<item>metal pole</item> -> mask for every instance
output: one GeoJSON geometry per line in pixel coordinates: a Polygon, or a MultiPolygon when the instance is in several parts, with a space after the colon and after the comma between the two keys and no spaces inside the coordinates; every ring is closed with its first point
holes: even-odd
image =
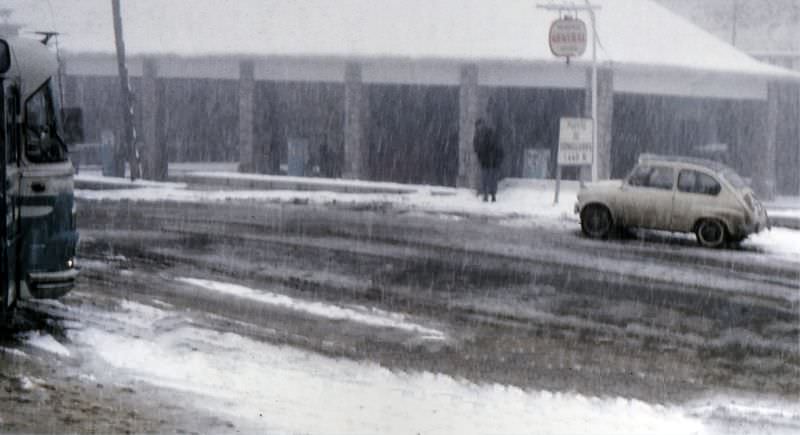
{"type": "Polygon", "coordinates": [[[597,71],[597,40],[596,17],[595,10],[601,7],[590,4],[590,0],[584,0],[586,6],[579,6],[572,3],[550,4],[537,5],[537,8],[554,11],[572,10],[573,11],[585,11],[589,12],[592,29],[592,66],[591,93],[592,143],[593,150],[592,155],[591,176],[593,181],[597,181],[599,177],[598,164],[598,124],[597,71]]]}
{"type": "Polygon", "coordinates": [[[585,0],[590,17],[592,29],[592,108],[592,143],[593,147],[592,174],[592,181],[595,182],[598,180],[598,113],[597,70],[597,57],[596,50],[597,44],[596,17],[594,9],[590,5],[589,0],[585,0]]]}
{"type": "Polygon", "coordinates": [[[135,136],[133,122],[133,111],[132,98],[130,90],[128,72],[125,63],[125,51],[121,15],[120,0],[112,0],[113,22],[114,26],[116,49],[121,90],[121,109],[124,127],[124,131],[121,138],[122,147],[127,153],[131,181],[140,177],[138,160],[138,153],[135,146],[135,136]]]}
{"type": "Polygon", "coordinates": [[[562,175],[562,166],[559,164],[557,164],[556,179],[555,191],[554,204],[558,204],[559,200],[560,191],[560,187],[562,175]]]}

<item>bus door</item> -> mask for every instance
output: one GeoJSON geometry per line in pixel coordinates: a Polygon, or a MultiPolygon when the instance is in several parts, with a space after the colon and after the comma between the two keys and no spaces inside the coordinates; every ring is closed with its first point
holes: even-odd
{"type": "Polygon", "coordinates": [[[0,153],[3,157],[3,163],[0,167],[0,180],[2,180],[2,209],[5,216],[5,224],[2,228],[2,267],[4,279],[0,288],[3,302],[2,311],[4,318],[17,299],[19,286],[20,272],[18,264],[21,234],[20,229],[20,214],[18,197],[20,184],[20,174],[18,162],[20,135],[18,119],[20,111],[19,91],[17,87],[6,83],[0,89],[2,95],[3,109],[0,113],[2,117],[0,124],[3,128],[3,133],[0,142],[0,153]]]}

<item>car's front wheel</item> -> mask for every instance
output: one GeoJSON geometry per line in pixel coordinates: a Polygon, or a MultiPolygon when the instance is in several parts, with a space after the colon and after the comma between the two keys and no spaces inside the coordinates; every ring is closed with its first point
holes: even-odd
{"type": "Polygon", "coordinates": [[[698,243],[702,246],[710,248],[719,248],[726,242],[726,231],[724,226],[720,221],[712,219],[705,219],[697,223],[695,231],[697,237],[698,243]]]}
{"type": "Polygon", "coordinates": [[[607,207],[601,205],[593,204],[585,207],[581,212],[581,227],[584,234],[592,238],[607,238],[612,229],[613,225],[611,214],[607,207]]]}

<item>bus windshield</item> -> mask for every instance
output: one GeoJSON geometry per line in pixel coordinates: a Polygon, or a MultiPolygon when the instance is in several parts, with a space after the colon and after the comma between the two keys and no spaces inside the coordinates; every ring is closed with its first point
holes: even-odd
{"type": "Polygon", "coordinates": [[[67,160],[67,150],[57,133],[57,121],[51,85],[48,81],[33,94],[25,103],[26,116],[25,121],[25,132],[26,139],[25,152],[28,159],[35,163],[43,163],[62,162],[67,160]]]}

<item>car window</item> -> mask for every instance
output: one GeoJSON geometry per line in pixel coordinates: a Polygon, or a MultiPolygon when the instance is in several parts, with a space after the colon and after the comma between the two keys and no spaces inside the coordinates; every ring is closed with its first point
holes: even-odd
{"type": "Polygon", "coordinates": [[[641,165],[634,168],[628,178],[628,184],[632,186],[645,186],[652,170],[652,167],[646,166],[641,165]]]}
{"type": "Polygon", "coordinates": [[[721,190],[721,186],[718,181],[711,176],[700,172],[689,170],[682,170],[679,175],[678,185],[678,189],[683,192],[692,193],[711,195],[715,195],[719,194],[721,190]]]}
{"type": "Polygon", "coordinates": [[[682,170],[679,175],[678,182],[678,190],[682,192],[693,193],[695,189],[696,180],[697,176],[697,172],[689,170],[682,170]]]}
{"type": "Polygon", "coordinates": [[[628,178],[628,184],[632,186],[637,186],[661,189],[671,190],[674,183],[674,172],[673,168],[641,165],[634,168],[628,178]]]}
{"type": "Polygon", "coordinates": [[[712,177],[706,174],[698,173],[696,187],[697,185],[697,193],[705,194],[710,195],[716,195],[720,193],[721,189],[721,185],[712,177]]]}
{"type": "Polygon", "coordinates": [[[665,167],[653,167],[646,183],[646,187],[661,189],[672,190],[674,183],[674,172],[673,168],[665,167]]]}
{"type": "Polygon", "coordinates": [[[747,184],[736,172],[729,168],[726,168],[722,173],[723,177],[728,180],[728,181],[735,189],[740,190],[748,187],[747,184]]]}

